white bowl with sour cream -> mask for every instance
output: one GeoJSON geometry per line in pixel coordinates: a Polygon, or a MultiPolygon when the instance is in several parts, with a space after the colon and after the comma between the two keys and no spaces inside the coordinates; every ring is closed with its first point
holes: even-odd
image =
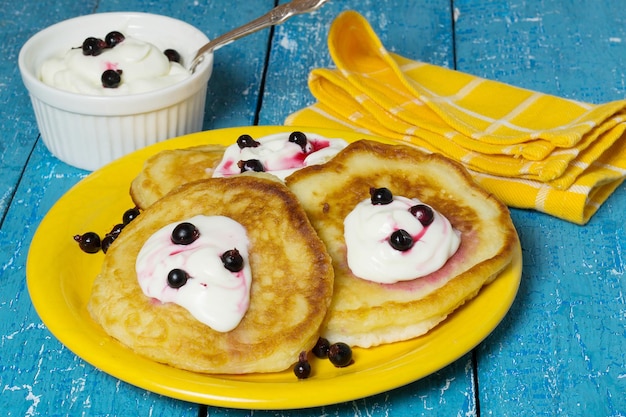
{"type": "MultiPolygon", "coordinates": [[[[119,56],[107,62],[108,67],[121,70],[122,83],[119,91],[105,88],[101,91],[92,88],[69,91],[60,84],[56,86],[43,82],[41,73],[44,62],[57,61],[62,63],[65,56],[80,46],[87,37],[104,38],[109,32],[118,31],[134,43],[146,42],[158,50],[174,49],[180,54],[183,67],[189,65],[198,49],[208,41],[205,34],[185,22],[164,16],[134,12],[116,12],[86,15],[60,22],[37,33],[23,45],[18,60],[23,82],[29,93],[42,139],[52,154],[64,162],[82,169],[94,170],[130,152],[166,139],[200,131],[203,124],[207,86],[213,67],[213,56],[209,54],[192,75],[182,76],[179,67],[170,83],[167,76],[139,81],[139,91],[126,88],[125,77],[134,76],[144,68],[154,69],[154,48],[133,47],[127,49],[138,51],[139,57],[129,57],[128,63],[120,62],[119,56]],[[149,58],[150,60],[130,68],[131,62],[149,58]]],[[[79,63],[75,68],[99,67],[106,64],[90,62],[84,65],[79,63]]],[[[65,83],[73,77],[67,71],[60,77],[65,83]]],[[[83,58],[102,58],[104,53],[97,57],[87,56],[83,58]]],[[[74,54],[72,60],[84,59],[74,54]]],[[[77,84],[85,82],[81,79],[77,84]]]]}

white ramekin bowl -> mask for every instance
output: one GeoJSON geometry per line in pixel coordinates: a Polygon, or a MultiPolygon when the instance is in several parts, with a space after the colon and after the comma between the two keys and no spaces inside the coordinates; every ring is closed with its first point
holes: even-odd
{"type": "Polygon", "coordinates": [[[36,34],[25,43],[20,52],[18,60],[23,82],[29,93],[42,139],[51,153],[61,160],[76,167],[88,170],[95,170],[113,160],[135,150],[169,138],[200,131],[203,124],[207,86],[213,67],[213,56],[209,54],[189,78],[168,87],[145,93],[114,96],[83,95],[60,90],[45,84],[40,80],[38,72],[44,60],[61,55],[73,47],[80,46],[85,38],[90,36],[103,37],[112,30],[118,30],[126,35],[150,42],[162,50],[172,48],[180,53],[184,65],[189,65],[198,48],[209,40],[201,31],[186,23],[172,18],[152,14],[132,12],[116,12],[86,15],[61,22],[47,28],[36,34]]]}

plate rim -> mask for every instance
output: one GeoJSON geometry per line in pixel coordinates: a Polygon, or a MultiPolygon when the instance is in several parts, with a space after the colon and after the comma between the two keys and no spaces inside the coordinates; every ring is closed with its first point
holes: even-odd
{"type": "MultiPolygon", "coordinates": [[[[236,134],[250,133],[261,136],[273,133],[298,130],[315,133],[328,137],[341,137],[350,142],[362,138],[393,144],[398,142],[357,132],[299,126],[248,126],[210,130],[173,138],[139,150],[110,163],[80,180],[57,200],[42,219],[31,241],[26,264],[26,278],[29,295],[37,313],[50,332],[64,345],[76,355],[98,369],[129,384],[163,395],[181,400],[208,405],[244,409],[288,409],[318,407],[362,398],[400,387],[423,378],[449,365],[473,349],[492,333],[509,311],[517,295],[522,275],[522,251],[517,233],[512,263],[492,282],[481,289],[480,294],[460,307],[426,335],[392,345],[396,347],[416,345],[414,349],[399,357],[373,367],[354,372],[349,367],[330,378],[315,375],[305,380],[298,380],[292,373],[288,382],[284,382],[285,372],[260,376],[262,384],[245,376],[229,376],[193,373],[141,358],[140,363],[149,362],[154,365],[153,371],[173,371],[164,373],[165,377],[148,377],[106,360],[92,349],[112,349],[114,354],[139,356],[109,336],[88,316],[82,317],[67,304],[65,310],[49,304],[50,295],[39,279],[37,259],[41,259],[41,253],[51,253],[44,247],[47,233],[72,198],[95,182],[101,181],[103,176],[129,165],[139,169],[148,157],[162,150],[214,143],[232,143],[232,137],[236,134]],[[451,323],[464,319],[464,312],[482,306],[489,295],[503,290],[495,299],[502,303],[475,328],[474,337],[435,362],[417,372],[413,361],[426,350],[417,342],[431,338],[451,323]],[[87,334],[91,338],[85,339],[85,333],[77,333],[67,326],[67,319],[73,319],[91,329],[99,334],[87,334]],[[201,390],[184,389],[171,382],[189,377],[201,390]],[[352,389],[335,389],[335,385],[344,387],[346,383],[352,383],[352,389]],[[367,384],[353,384],[362,379],[369,379],[367,384]],[[271,375],[281,375],[280,380],[271,381],[271,375]],[[406,372],[410,363],[414,372],[406,372]],[[247,391],[248,396],[241,396],[241,390],[247,391]],[[226,136],[228,141],[215,139],[226,136]],[[283,394],[277,396],[277,389],[283,394]]],[[[355,349],[355,354],[392,350],[389,345],[367,349],[355,349]]],[[[129,185],[135,174],[127,169],[122,175],[129,185]]],[[[76,246],[74,241],[60,247],[76,246]]],[[[80,254],[88,259],[95,255],[80,254]]],[[[67,299],[64,293],[60,299],[67,299]]]]}

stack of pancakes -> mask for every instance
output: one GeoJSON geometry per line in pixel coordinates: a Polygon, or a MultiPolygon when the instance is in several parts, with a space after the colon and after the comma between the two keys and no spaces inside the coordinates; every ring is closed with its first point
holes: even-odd
{"type": "Polygon", "coordinates": [[[412,147],[361,140],[351,144],[325,164],[303,168],[286,178],[284,183],[267,174],[245,174],[228,178],[210,179],[212,169],[219,161],[224,148],[217,146],[163,152],[149,159],[131,187],[131,197],[143,211],[124,231],[107,252],[102,272],[96,279],[89,306],[92,316],[108,333],[139,353],[180,368],[209,373],[240,373],[281,371],[297,361],[300,352],[312,348],[318,337],[363,348],[410,339],[424,334],[466,301],[476,296],[482,287],[496,278],[511,263],[517,238],[507,207],[475,184],[463,167],[441,156],[424,153],[412,147]],[[134,262],[143,242],[162,226],[197,214],[229,216],[244,225],[249,235],[252,284],[250,307],[239,326],[230,332],[220,333],[200,323],[178,305],[157,303],[142,294],[135,276],[134,262]],[[371,187],[392,189],[395,195],[418,199],[441,213],[461,235],[460,247],[441,269],[424,277],[392,284],[382,284],[357,278],[348,267],[342,221],[356,204],[368,198],[371,187]]]}

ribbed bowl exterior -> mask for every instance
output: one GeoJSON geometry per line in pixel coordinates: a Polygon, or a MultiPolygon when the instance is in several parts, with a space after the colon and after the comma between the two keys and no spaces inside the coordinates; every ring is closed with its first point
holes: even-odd
{"type": "Polygon", "coordinates": [[[90,171],[95,170],[112,161],[133,151],[166,139],[200,131],[202,129],[207,89],[206,86],[187,99],[165,108],[144,113],[116,116],[102,116],[74,113],[53,106],[31,95],[31,100],[43,142],[53,155],[62,161],[73,166],[90,171]]]}

